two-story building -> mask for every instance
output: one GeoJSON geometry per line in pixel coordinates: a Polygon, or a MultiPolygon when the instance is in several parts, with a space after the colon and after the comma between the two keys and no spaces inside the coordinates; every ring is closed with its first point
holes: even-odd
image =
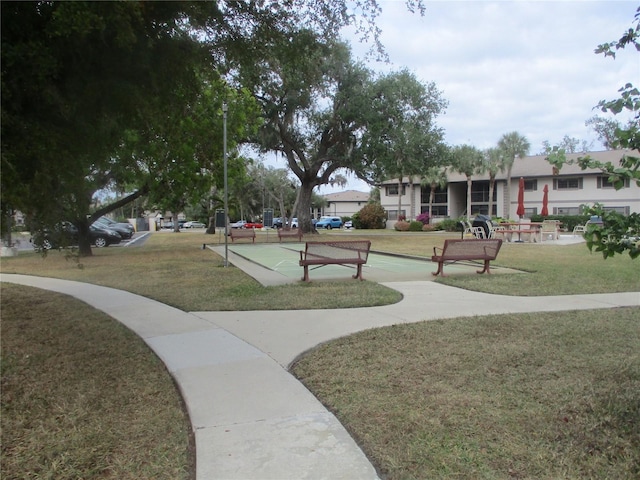
{"type": "Polygon", "coordinates": [[[323,195],[323,196],[327,203],[325,207],[322,210],[322,215],[337,216],[343,217],[347,216],[350,217],[363,208],[367,204],[370,195],[369,193],[353,190],[349,190],[342,192],[334,193],[323,195]]]}
{"type": "MultiPolygon", "coordinates": [[[[548,186],[548,210],[550,215],[579,214],[581,205],[598,203],[624,214],[640,211],[640,188],[633,182],[628,182],[621,190],[616,190],[602,171],[597,169],[582,170],[577,164],[567,164],[558,173],[543,155],[516,158],[512,167],[511,182],[507,184],[506,172],[497,173],[493,195],[492,209],[489,213],[489,174],[472,176],[471,207],[470,217],[481,214],[513,219],[517,218],[516,212],[520,177],[524,177],[525,189],[524,195],[525,217],[541,213],[544,185],[548,186]],[[506,196],[507,188],[511,194],[506,196]]],[[[400,189],[396,178],[385,181],[380,187],[381,204],[388,213],[388,227],[392,227],[399,214],[413,220],[418,214],[429,210],[430,187],[422,185],[419,176],[411,180],[405,178],[400,189]]],[[[432,208],[432,219],[437,222],[439,218],[455,218],[467,215],[467,179],[465,175],[447,171],[447,186],[436,190],[432,208]]],[[[625,151],[590,152],[589,156],[596,160],[617,165],[625,151]]],[[[573,160],[586,155],[582,154],[567,154],[567,160],[573,160]]]]}

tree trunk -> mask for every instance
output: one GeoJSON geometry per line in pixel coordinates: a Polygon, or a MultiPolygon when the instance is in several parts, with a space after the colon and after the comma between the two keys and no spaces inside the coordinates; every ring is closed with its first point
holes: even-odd
{"type": "Polygon", "coordinates": [[[507,170],[507,174],[505,196],[504,195],[505,202],[503,216],[503,218],[510,219],[510,213],[511,203],[510,199],[512,166],[510,165],[507,170]]]}
{"type": "Polygon", "coordinates": [[[491,218],[493,215],[492,211],[493,209],[493,198],[495,187],[495,177],[491,176],[493,177],[490,177],[489,196],[488,205],[488,214],[491,218]]]}
{"type": "Polygon", "coordinates": [[[399,222],[401,214],[402,198],[402,177],[399,177],[398,182],[398,202],[397,219],[399,222]]]}
{"type": "Polygon", "coordinates": [[[467,177],[467,220],[470,220],[471,214],[471,201],[472,185],[472,181],[471,177],[467,177]]]}
{"type": "Polygon", "coordinates": [[[410,203],[409,214],[407,215],[408,219],[414,220],[415,218],[414,194],[414,185],[412,177],[410,175],[409,180],[409,187],[410,203]]]}
{"type": "Polygon", "coordinates": [[[92,256],[92,252],[90,234],[89,235],[90,226],[87,220],[76,223],[75,225],[78,230],[78,242],[79,256],[83,257],[92,256]]]}
{"type": "Polygon", "coordinates": [[[211,216],[213,217],[209,217],[209,223],[207,228],[206,231],[207,234],[215,234],[215,216],[211,216]]]}
{"type": "Polygon", "coordinates": [[[297,209],[298,217],[298,228],[301,228],[304,233],[309,233],[313,232],[313,225],[311,221],[311,201],[314,185],[309,182],[302,182],[299,193],[297,209]]]}
{"type": "Polygon", "coordinates": [[[431,224],[432,214],[432,207],[435,196],[435,192],[437,185],[434,183],[431,184],[429,199],[429,210],[428,210],[430,222],[431,224]]]}

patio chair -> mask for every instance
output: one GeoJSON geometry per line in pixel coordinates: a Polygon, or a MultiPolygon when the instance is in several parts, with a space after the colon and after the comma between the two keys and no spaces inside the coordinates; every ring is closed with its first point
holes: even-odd
{"type": "Polygon", "coordinates": [[[483,228],[479,226],[475,227],[474,227],[470,221],[465,221],[464,224],[465,224],[465,228],[464,232],[465,236],[468,233],[472,234],[475,238],[482,239],[486,238],[485,232],[483,228]]]}
{"type": "Polygon", "coordinates": [[[585,224],[586,225],[576,225],[573,230],[573,236],[582,235],[584,235],[586,232],[588,225],[591,222],[587,221],[585,224]]]}
{"type": "Polygon", "coordinates": [[[558,240],[559,236],[559,229],[557,221],[543,221],[540,231],[540,242],[544,241],[545,239],[554,240],[558,240]]]}

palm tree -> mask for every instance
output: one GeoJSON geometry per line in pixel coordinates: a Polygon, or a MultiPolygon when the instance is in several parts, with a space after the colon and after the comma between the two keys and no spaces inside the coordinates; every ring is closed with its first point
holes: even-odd
{"type": "Polygon", "coordinates": [[[446,168],[435,166],[427,169],[427,170],[422,177],[422,185],[430,187],[429,203],[428,210],[429,218],[432,218],[432,206],[435,196],[435,192],[438,187],[443,188],[447,185],[447,177],[446,168]]]}
{"type": "Polygon", "coordinates": [[[493,199],[495,188],[496,177],[499,172],[504,170],[504,163],[499,149],[495,148],[490,148],[484,151],[485,156],[482,171],[478,171],[478,173],[489,173],[489,195],[488,212],[489,216],[492,216],[493,208],[493,199]]]}
{"type": "Polygon", "coordinates": [[[498,142],[498,148],[502,154],[503,166],[507,171],[507,183],[505,195],[505,205],[504,212],[509,218],[511,205],[510,197],[511,185],[511,171],[516,157],[523,157],[527,155],[530,149],[530,144],[528,140],[517,132],[513,131],[502,136],[498,142]]]}
{"type": "Polygon", "coordinates": [[[483,153],[475,147],[467,145],[460,146],[457,146],[452,149],[453,168],[458,172],[464,174],[467,178],[467,202],[466,215],[468,220],[470,219],[471,211],[472,176],[477,173],[479,168],[482,169],[483,159],[483,153]]]}

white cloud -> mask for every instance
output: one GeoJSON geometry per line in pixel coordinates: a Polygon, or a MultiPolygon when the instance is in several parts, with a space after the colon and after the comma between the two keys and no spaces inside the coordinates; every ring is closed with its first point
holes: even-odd
{"type": "MultiPolygon", "coordinates": [[[[584,125],[585,120],[597,113],[591,109],[602,99],[616,98],[618,88],[628,81],[637,82],[640,72],[637,53],[624,51],[615,61],[593,53],[598,44],[618,39],[631,24],[638,3],[630,1],[468,1],[426,2],[425,17],[409,13],[402,2],[382,0],[382,14],[377,24],[382,28],[382,39],[392,64],[370,64],[375,70],[386,71],[407,67],[425,82],[434,81],[450,104],[447,113],[439,119],[449,144],[469,143],[480,148],[494,146],[502,134],[515,130],[526,136],[532,145],[532,153],[540,150],[542,141],[558,142],[565,134],[590,141],[596,138],[584,125]]],[[[355,55],[363,55],[368,47],[353,42],[355,55]]]]}
{"type": "MultiPolygon", "coordinates": [[[[588,141],[596,141],[595,135],[584,124],[587,119],[599,113],[592,108],[602,99],[616,99],[618,89],[628,82],[640,85],[640,55],[630,47],[620,52],[615,60],[593,53],[598,44],[616,40],[631,26],[638,3],[634,1],[427,1],[425,17],[408,12],[403,1],[380,0],[382,13],[377,23],[382,30],[382,41],[392,63],[368,62],[371,68],[380,72],[408,68],[422,81],[435,83],[450,106],[437,123],[445,130],[447,143],[454,145],[466,143],[482,148],[493,147],[504,133],[517,131],[530,140],[532,154],[540,151],[544,140],[557,143],[566,135],[588,141]]],[[[370,46],[358,43],[356,35],[344,35],[352,44],[354,55],[363,59],[370,46]]],[[[353,180],[348,188],[368,191],[366,184],[353,180]]],[[[322,193],[342,189],[324,187],[322,193]]],[[[602,146],[596,142],[593,147],[598,149],[602,146]]]]}

